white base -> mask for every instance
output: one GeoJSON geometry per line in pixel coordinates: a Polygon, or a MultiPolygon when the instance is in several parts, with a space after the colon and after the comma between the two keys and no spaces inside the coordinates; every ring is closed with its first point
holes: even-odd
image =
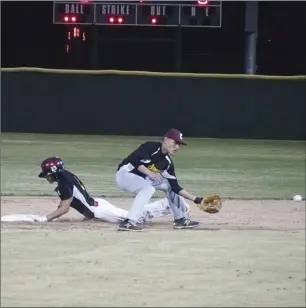
{"type": "Polygon", "coordinates": [[[35,222],[35,217],[40,217],[40,215],[22,214],[9,214],[11,215],[6,215],[1,217],[1,222],[35,222]]]}

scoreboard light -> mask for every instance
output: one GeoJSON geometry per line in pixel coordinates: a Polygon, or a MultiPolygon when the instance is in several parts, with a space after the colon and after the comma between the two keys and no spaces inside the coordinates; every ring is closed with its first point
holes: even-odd
{"type": "Polygon", "coordinates": [[[123,17],[117,17],[119,18],[111,16],[110,18],[109,16],[108,22],[111,24],[116,24],[114,23],[121,24],[125,21],[124,20],[123,17]]]}
{"type": "Polygon", "coordinates": [[[151,20],[151,24],[156,24],[157,23],[157,19],[153,17],[151,20]]]}
{"type": "MultiPolygon", "coordinates": [[[[68,16],[64,16],[64,20],[65,22],[69,22],[70,17],[68,16]]],[[[74,16],[71,17],[71,22],[76,22],[76,17],[74,16]]]]}

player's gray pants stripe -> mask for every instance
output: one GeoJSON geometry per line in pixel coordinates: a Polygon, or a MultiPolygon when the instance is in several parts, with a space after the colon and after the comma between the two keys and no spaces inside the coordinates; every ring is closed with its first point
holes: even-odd
{"type": "Polygon", "coordinates": [[[122,169],[119,169],[116,173],[116,182],[118,187],[126,191],[133,193],[135,196],[131,209],[126,217],[136,223],[138,217],[143,213],[145,203],[148,204],[151,198],[154,194],[156,190],[160,190],[164,192],[171,208],[174,216],[174,220],[186,217],[186,210],[183,202],[179,196],[172,191],[168,181],[166,178],[162,183],[156,183],[149,179],[144,179],[139,176],[122,169]]]}

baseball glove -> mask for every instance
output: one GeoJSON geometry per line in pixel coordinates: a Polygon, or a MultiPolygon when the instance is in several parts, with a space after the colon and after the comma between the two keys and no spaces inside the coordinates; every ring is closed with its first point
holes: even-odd
{"type": "Polygon", "coordinates": [[[208,213],[212,214],[217,213],[221,210],[222,206],[222,202],[220,196],[216,195],[210,195],[212,196],[203,197],[203,198],[200,204],[198,204],[199,209],[208,213]]]}

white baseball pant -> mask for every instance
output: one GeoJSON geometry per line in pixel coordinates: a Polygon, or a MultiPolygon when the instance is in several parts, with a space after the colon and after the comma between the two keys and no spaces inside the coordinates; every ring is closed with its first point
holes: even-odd
{"type": "MultiPolygon", "coordinates": [[[[128,211],[115,206],[106,200],[101,198],[93,198],[98,202],[98,206],[93,207],[94,214],[95,218],[101,220],[112,223],[119,223],[127,218],[128,214],[128,211]]],[[[142,212],[136,217],[137,223],[144,223],[151,220],[153,218],[161,217],[172,214],[167,198],[164,198],[151,203],[146,204],[143,208],[142,212]]]]}
{"type": "Polygon", "coordinates": [[[137,224],[138,217],[143,213],[145,205],[148,204],[151,198],[154,194],[156,190],[160,190],[164,192],[167,199],[173,215],[175,220],[177,220],[186,217],[186,209],[184,203],[182,199],[179,195],[173,192],[169,183],[167,179],[164,177],[162,183],[158,183],[153,181],[148,178],[143,178],[130,172],[122,167],[116,173],[116,182],[118,187],[126,191],[133,193],[135,196],[131,209],[126,217],[137,224]]]}

